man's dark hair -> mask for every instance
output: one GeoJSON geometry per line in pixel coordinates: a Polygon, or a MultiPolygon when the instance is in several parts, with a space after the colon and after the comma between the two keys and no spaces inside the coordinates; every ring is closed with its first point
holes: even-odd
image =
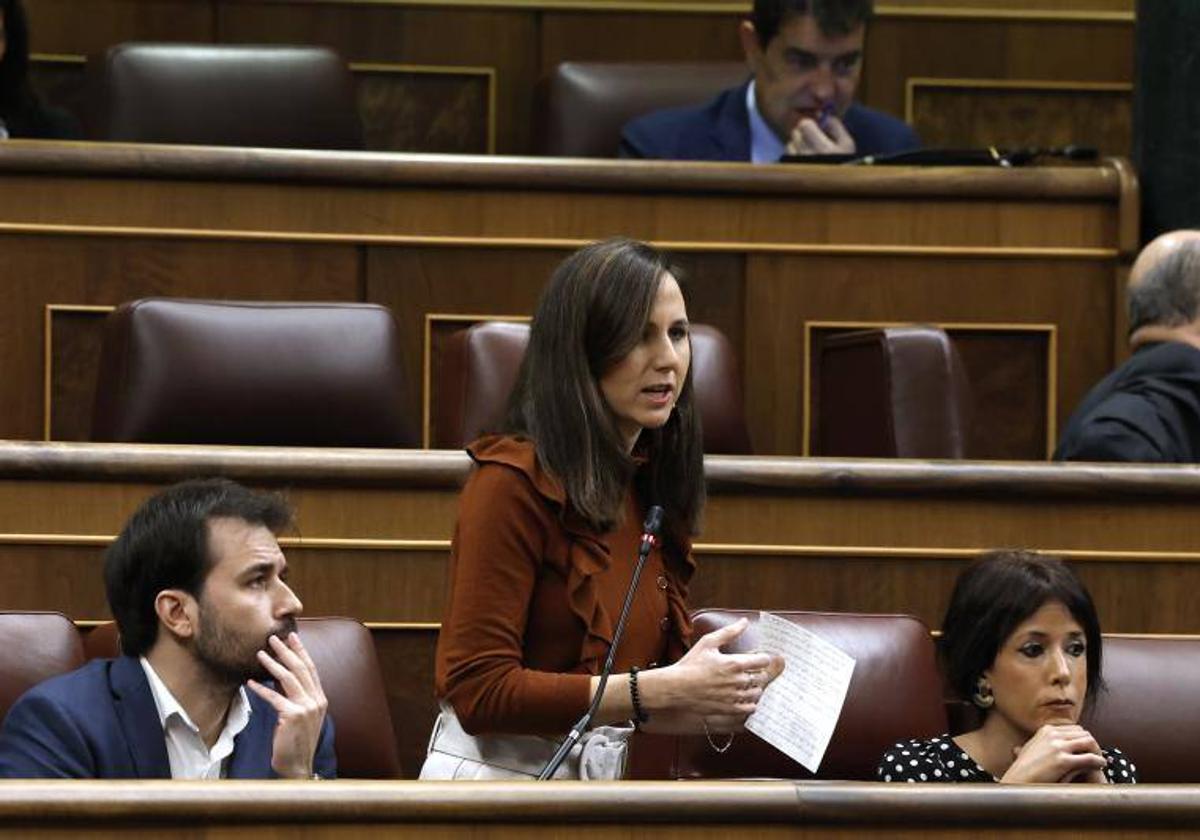
{"type": "Polygon", "coordinates": [[[681,279],[664,254],[644,243],[626,239],[613,239],[584,247],[566,259],[555,271],[540,300],[531,325],[530,340],[509,402],[504,431],[533,440],[539,462],[562,483],[572,507],[598,530],[608,530],[619,521],[631,478],[635,481],[641,499],[662,505],[675,540],[695,532],[705,497],[700,421],[693,394],[693,364],[689,368],[674,409],[664,427],[643,430],[638,448],[647,461],[641,468],[627,452],[616,420],[601,390],[599,379],[641,341],[662,279],[667,272],[681,279]]]}
{"type": "Polygon", "coordinates": [[[970,699],[983,672],[992,666],[1001,647],[1019,625],[1048,602],[1060,601],[1083,629],[1086,641],[1087,681],[1087,701],[1092,702],[1103,685],[1101,672],[1102,638],[1096,611],[1089,593],[1072,570],[1060,559],[1026,551],[997,551],[982,555],[958,577],[943,623],[940,651],[947,682],[962,700],[970,699]]]}
{"type": "Polygon", "coordinates": [[[156,596],[165,589],[181,589],[199,598],[213,561],[209,551],[208,521],[215,518],[235,518],[254,525],[262,525],[277,534],[293,524],[292,512],[286,502],[278,495],[255,492],[227,479],[203,479],[179,483],[151,497],[135,512],[106,553],[104,570],[107,599],[120,633],[122,652],[133,657],[145,654],[156,641],[159,623],[155,607],[156,596]]]}
{"type": "Polygon", "coordinates": [[[1195,320],[1200,312],[1200,240],[1185,239],[1148,270],[1138,283],[1128,288],[1127,295],[1130,333],[1144,326],[1155,325],[1171,327],[1184,325],[1195,320]]]}
{"type": "Polygon", "coordinates": [[[760,45],[765,48],[776,36],[783,23],[794,16],[813,15],[821,32],[827,36],[839,36],[848,34],[868,22],[873,13],[873,0],[755,0],[752,15],[752,20],[760,45]]]}

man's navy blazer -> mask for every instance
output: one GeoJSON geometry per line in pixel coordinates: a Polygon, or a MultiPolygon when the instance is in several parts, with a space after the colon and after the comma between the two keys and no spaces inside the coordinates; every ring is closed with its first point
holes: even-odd
{"type": "MultiPolygon", "coordinates": [[[[622,157],[676,160],[727,161],[751,161],[751,132],[746,97],[747,84],[726,90],[705,105],[656,111],[627,123],[622,132],[620,152],[622,157]]],[[[914,130],[903,121],[854,103],[841,119],[856,143],[856,156],[889,154],[920,148],[920,141],[914,130]]]]}
{"type": "MultiPolygon", "coordinates": [[[[110,660],[94,660],[75,671],[47,680],[25,693],[11,708],[0,731],[0,778],[172,778],[165,738],[146,675],[137,658],[123,656],[110,660]]],[[[245,728],[237,736],[227,766],[227,778],[264,779],[277,777],[271,767],[273,735],[278,715],[273,708],[251,691],[246,691],[253,711],[245,728]]],[[[327,714],[314,760],[314,771],[326,779],[336,775],[332,723],[327,714]]]]}

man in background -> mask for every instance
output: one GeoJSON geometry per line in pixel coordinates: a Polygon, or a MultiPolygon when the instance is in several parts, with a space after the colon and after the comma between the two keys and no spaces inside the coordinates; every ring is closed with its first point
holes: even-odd
{"type": "Polygon", "coordinates": [[[1094,387],[1081,403],[1067,425],[1054,456],[1055,460],[1179,463],[1200,463],[1200,231],[1180,230],[1159,236],[1142,250],[1132,268],[1127,289],[1131,358],[1094,387]]]}
{"type": "Polygon", "coordinates": [[[776,162],[783,155],[881,155],[915,149],[921,144],[914,131],[900,120],[853,102],[861,73],[866,26],[873,10],[873,0],[755,0],[751,19],[740,23],[739,37],[753,77],[748,83],[723,92],[706,105],[655,112],[630,122],[622,131],[621,150],[622,157],[690,160],[776,162]]]}

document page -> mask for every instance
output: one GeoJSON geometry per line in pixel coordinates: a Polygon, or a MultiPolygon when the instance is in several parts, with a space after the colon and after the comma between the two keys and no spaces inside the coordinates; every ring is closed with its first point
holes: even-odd
{"type": "Polygon", "coordinates": [[[787,664],[784,670],[765,690],[755,712],[746,721],[746,729],[772,745],[812,772],[817,771],[842,709],[856,661],[828,641],[800,626],[763,611],[757,624],[758,650],[782,656],[787,664]]]}

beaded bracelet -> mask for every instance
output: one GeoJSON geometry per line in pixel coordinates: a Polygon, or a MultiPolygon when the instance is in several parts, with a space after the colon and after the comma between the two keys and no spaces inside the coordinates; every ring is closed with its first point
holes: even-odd
{"type": "Polygon", "coordinates": [[[642,706],[638,687],[637,676],[639,670],[637,666],[632,666],[629,675],[629,687],[634,717],[635,724],[644,724],[649,721],[649,717],[644,710],[642,706]]]}

